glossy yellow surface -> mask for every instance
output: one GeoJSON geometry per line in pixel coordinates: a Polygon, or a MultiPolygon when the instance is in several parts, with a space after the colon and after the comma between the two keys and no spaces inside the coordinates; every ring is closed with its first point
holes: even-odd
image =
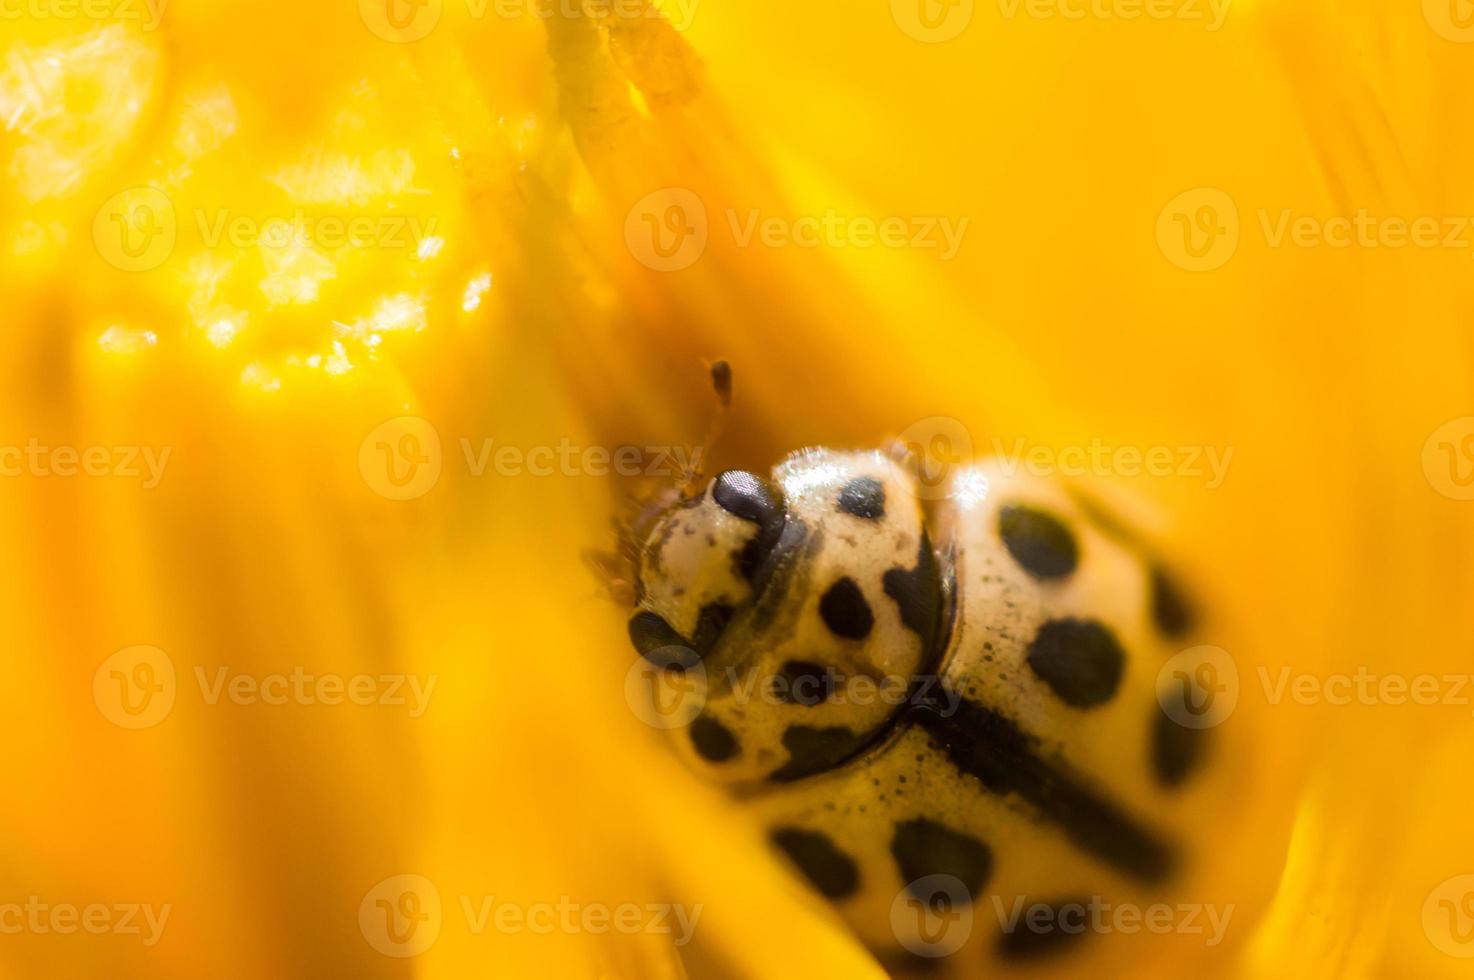
{"type": "Polygon", "coordinates": [[[1236,660],[1242,689],[1231,724],[1255,753],[1235,813],[1205,821],[1222,846],[1197,900],[1236,905],[1233,929],[1209,956],[1191,935],[1104,944],[1100,969],[1137,976],[1467,977],[1473,947],[1474,838],[1468,832],[1474,691],[1443,682],[1471,668],[1471,297],[1474,38],[1457,5],[1275,0],[1134,5],[1127,0],[856,4],[707,0],[665,4],[674,23],[542,4],[21,1],[0,20],[0,440],[7,763],[0,903],[108,907],[97,935],[23,923],[0,907],[0,972],[11,977],[878,976],[879,968],[720,794],[687,775],[626,703],[623,616],[581,564],[633,482],[607,480],[589,447],[699,445],[710,411],[702,358],[731,359],[738,397],[717,461],[763,468],[797,445],[870,446],[932,415],[959,421],[977,448],[1206,446],[1233,456],[1216,486],[1204,475],[1087,476],[1171,516],[1153,525],[1216,608],[1212,640],[1236,660]],[[479,915],[489,897],[516,907],[674,902],[702,908],[689,945],[654,930],[501,928],[479,915]],[[1336,674],[1439,678],[1433,705],[1269,699],[1285,669],[1321,682],[1336,674]],[[418,938],[398,945],[375,933],[380,881],[421,875],[418,938]],[[117,921],[127,903],[170,910],[152,945],[117,921]],[[906,243],[869,244],[889,217],[906,243]]]}

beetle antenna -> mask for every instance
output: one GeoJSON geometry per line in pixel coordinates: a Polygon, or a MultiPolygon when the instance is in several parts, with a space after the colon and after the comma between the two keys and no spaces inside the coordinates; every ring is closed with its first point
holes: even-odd
{"type": "Polygon", "coordinates": [[[724,433],[731,407],[733,383],[731,365],[724,359],[718,359],[708,364],[713,391],[716,397],[717,405],[702,441],[695,449],[678,485],[682,499],[693,498],[701,485],[706,456],[719,441],[724,433]]]}

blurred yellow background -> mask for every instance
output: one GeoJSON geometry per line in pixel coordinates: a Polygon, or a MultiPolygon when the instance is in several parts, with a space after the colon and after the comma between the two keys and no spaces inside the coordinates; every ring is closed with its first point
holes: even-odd
{"type": "Polygon", "coordinates": [[[838,4],[670,0],[663,20],[593,2],[10,0],[0,22],[0,296],[0,485],[9,757],[0,897],[0,970],[7,977],[869,976],[880,969],[720,794],[689,777],[626,704],[623,618],[579,556],[611,542],[610,522],[631,482],[606,479],[582,449],[699,444],[711,411],[702,359],[731,359],[738,397],[717,461],[762,468],[799,445],[874,446],[920,418],[960,419],[981,454],[1000,447],[1197,446],[1233,453],[1224,477],[1114,475],[1106,482],[1168,516],[1152,524],[1215,610],[1212,640],[1238,663],[1248,791],[1201,828],[1217,844],[1199,894],[1239,910],[1221,948],[1180,941],[1102,943],[1094,968],[1116,975],[1456,977],[1472,970],[1474,839],[1468,832],[1472,708],[1443,678],[1470,675],[1474,351],[1471,344],[1474,36],[1458,4],[1243,0],[929,0],[838,4]],[[694,935],[496,928],[474,913],[496,903],[700,904],[694,935]],[[1439,678],[1438,704],[1270,702],[1259,670],[1320,678],[1354,673],[1439,678]],[[408,946],[376,933],[375,916],[409,887],[423,931],[408,946]],[[40,904],[98,911],[94,929],[4,911],[40,904]],[[870,242],[858,228],[902,220],[905,242],[870,242]],[[574,464],[539,468],[535,448],[579,450],[574,464]],[[768,217],[783,234],[743,236],[768,217]]]}

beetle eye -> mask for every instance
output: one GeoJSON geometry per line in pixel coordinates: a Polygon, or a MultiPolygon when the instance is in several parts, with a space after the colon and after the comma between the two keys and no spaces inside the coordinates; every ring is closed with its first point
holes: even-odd
{"type": "Polygon", "coordinates": [[[717,476],[713,484],[713,496],[718,505],[738,518],[756,523],[766,531],[783,519],[783,504],[777,492],[764,480],[751,472],[739,470],[728,470],[717,476]]]}
{"type": "Polygon", "coordinates": [[[755,582],[757,571],[779,540],[785,524],[784,506],[778,491],[769,483],[751,472],[739,470],[730,470],[719,474],[713,482],[712,495],[715,502],[725,510],[738,518],[759,524],[761,532],[750,541],[739,557],[739,567],[744,578],[755,582]]]}

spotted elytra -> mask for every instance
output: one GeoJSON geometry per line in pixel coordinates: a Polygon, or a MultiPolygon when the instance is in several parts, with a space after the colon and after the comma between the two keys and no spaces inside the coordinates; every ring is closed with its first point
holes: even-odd
{"type": "Polygon", "coordinates": [[[1180,879],[1189,856],[1180,802],[1210,766],[1210,732],[1173,722],[1158,701],[1158,673],[1195,627],[1193,612],[1173,578],[1148,548],[1093,502],[1061,483],[985,461],[953,470],[943,493],[924,502],[905,460],[882,452],[809,449],[790,455],[767,478],[741,470],[725,471],[654,518],[638,544],[629,634],[636,651],[663,670],[689,671],[698,663],[704,685],[698,713],[675,732],[677,749],[703,776],[732,785],[766,825],[770,841],[880,956],[976,956],[997,964],[1073,954],[1090,930],[1010,928],[1008,907],[1056,907],[1100,896],[1145,903],[1180,879]],[[967,937],[954,948],[928,940],[925,916],[958,904],[970,907],[967,937]],[[919,909],[921,939],[897,923],[919,909]]]}

